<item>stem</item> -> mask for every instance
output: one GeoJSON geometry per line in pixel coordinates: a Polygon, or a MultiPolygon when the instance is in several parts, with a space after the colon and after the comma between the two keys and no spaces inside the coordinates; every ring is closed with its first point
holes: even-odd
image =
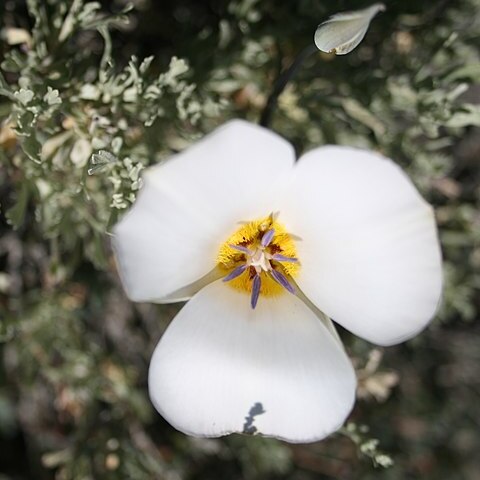
{"type": "Polygon", "coordinates": [[[311,44],[304,48],[295,59],[291,65],[287,69],[283,71],[277,79],[263,111],[259,122],[261,126],[268,127],[271,121],[271,119],[277,105],[277,100],[289,82],[295,75],[305,60],[318,50],[315,45],[311,44]]]}

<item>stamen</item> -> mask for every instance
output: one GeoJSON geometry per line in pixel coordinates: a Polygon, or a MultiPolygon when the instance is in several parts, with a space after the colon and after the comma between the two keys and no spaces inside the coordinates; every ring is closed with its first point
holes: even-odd
{"type": "Polygon", "coordinates": [[[246,223],[233,233],[221,247],[217,258],[220,271],[225,272],[223,280],[229,287],[249,293],[251,306],[254,310],[258,303],[260,295],[268,297],[284,294],[285,290],[295,294],[294,284],[289,280],[295,277],[300,267],[300,261],[297,257],[296,248],[291,235],[277,219],[278,213],[272,213],[267,217],[246,223]]]}
{"type": "Polygon", "coordinates": [[[261,280],[260,275],[257,274],[253,279],[252,291],[251,298],[251,306],[254,310],[257,304],[260,292],[261,284],[261,280]]]}
{"type": "Polygon", "coordinates": [[[271,258],[276,261],[281,262],[288,262],[297,263],[298,261],[298,259],[293,257],[288,257],[281,254],[273,254],[271,258]]]}
{"type": "Polygon", "coordinates": [[[247,264],[244,264],[237,267],[228,275],[223,278],[223,282],[227,282],[230,281],[239,276],[247,269],[247,264]]]}
{"type": "Polygon", "coordinates": [[[262,237],[261,241],[261,245],[264,247],[267,247],[271,242],[275,234],[275,229],[271,228],[273,229],[268,230],[262,237]]]}
{"type": "Polygon", "coordinates": [[[273,279],[288,291],[293,294],[295,294],[295,290],[293,286],[292,286],[284,275],[280,272],[272,269],[269,273],[270,273],[273,279]]]}
{"type": "Polygon", "coordinates": [[[253,253],[251,250],[246,247],[239,245],[229,244],[229,247],[233,249],[241,252],[247,255],[252,255],[253,253]]]}

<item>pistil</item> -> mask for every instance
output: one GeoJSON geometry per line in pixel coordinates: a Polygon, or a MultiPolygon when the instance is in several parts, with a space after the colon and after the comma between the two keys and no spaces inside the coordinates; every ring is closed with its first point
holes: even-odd
{"type": "Polygon", "coordinates": [[[295,293],[295,289],[288,280],[286,275],[281,271],[283,262],[292,263],[298,262],[297,258],[287,256],[277,253],[271,253],[275,250],[270,247],[275,237],[276,232],[274,228],[269,228],[256,243],[248,247],[243,245],[229,244],[229,247],[243,254],[244,258],[243,263],[232,270],[228,275],[224,277],[223,281],[228,282],[240,276],[246,272],[250,275],[251,285],[251,306],[254,310],[257,304],[261,290],[262,282],[262,277],[267,275],[284,289],[293,294],[295,293]],[[254,271],[253,277],[252,270],[254,271]]]}

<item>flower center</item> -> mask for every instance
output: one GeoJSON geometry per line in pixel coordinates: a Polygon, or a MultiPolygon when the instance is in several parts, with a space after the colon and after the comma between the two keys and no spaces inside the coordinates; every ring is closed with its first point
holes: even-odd
{"type": "Polygon", "coordinates": [[[247,292],[251,295],[251,305],[254,309],[260,295],[268,296],[275,296],[287,291],[291,293],[296,293],[289,279],[298,273],[300,264],[296,256],[296,248],[292,237],[278,221],[271,215],[266,218],[246,223],[233,234],[227,240],[220,248],[217,258],[217,263],[220,270],[224,271],[226,275],[223,280],[235,289],[247,292]]]}

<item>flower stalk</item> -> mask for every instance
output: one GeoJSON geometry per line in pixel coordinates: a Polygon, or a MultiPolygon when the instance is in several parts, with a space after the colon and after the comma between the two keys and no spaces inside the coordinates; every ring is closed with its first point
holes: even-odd
{"type": "Polygon", "coordinates": [[[275,82],[273,89],[268,99],[265,107],[262,113],[259,124],[265,127],[269,127],[273,115],[277,106],[278,99],[288,84],[294,77],[306,59],[307,59],[314,53],[318,51],[315,45],[311,44],[303,49],[288,68],[282,72],[275,82]]]}

